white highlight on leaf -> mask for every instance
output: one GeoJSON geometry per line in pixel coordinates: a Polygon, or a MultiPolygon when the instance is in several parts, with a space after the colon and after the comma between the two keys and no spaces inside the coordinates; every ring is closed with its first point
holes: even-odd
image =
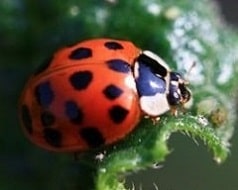
{"type": "Polygon", "coordinates": [[[80,10],[78,6],[74,5],[70,7],[69,12],[72,17],[73,17],[77,16],[80,12],[80,10]]]}
{"type": "Polygon", "coordinates": [[[147,11],[151,14],[155,16],[158,16],[160,14],[161,10],[161,6],[159,4],[155,3],[151,3],[147,5],[147,11]]]}
{"type": "Polygon", "coordinates": [[[104,0],[107,2],[113,4],[117,3],[117,0],[104,0]]]}
{"type": "Polygon", "coordinates": [[[203,117],[205,116],[199,115],[197,118],[198,122],[204,127],[208,125],[209,123],[207,119],[208,118],[203,117]]]}
{"type": "Polygon", "coordinates": [[[96,22],[100,25],[104,25],[105,24],[106,20],[108,17],[108,11],[104,8],[98,8],[95,10],[96,22]]]}
{"type": "Polygon", "coordinates": [[[170,7],[166,10],[164,14],[166,18],[170,20],[174,20],[181,14],[181,10],[176,6],[171,6],[173,7],[170,7]]]}
{"type": "Polygon", "coordinates": [[[217,35],[210,23],[205,20],[200,20],[196,12],[192,12],[188,14],[181,13],[174,23],[172,32],[168,33],[167,37],[170,42],[172,49],[174,52],[174,60],[177,65],[178,71],[188,71],[191,66],[195,61],[195,66],[191,71],[186,79],[190,82],[196,85],[202,85],[205,81],[204,72],[204,66],[208,66],[213,63],[207,63],[205,59],[200,58],[207,54],[206,49],[205,51],[204,46],[200,41],[205,41],[210,44],[215,44],[217,40],[217,35]]]}
{"type": "Polygon", "coordinates": [[[236,54],[235,49],[232,53],[231,51],[230,54],[229,54],[224,58],[223,56],[219,64],[220,68],[219,69],[220,72],[218,76],[217,81],[219,84],[223,84],[230,80],[234,71],[235,67],[234,69],[235,64],[237,64],[238,56],[236,54]]]}

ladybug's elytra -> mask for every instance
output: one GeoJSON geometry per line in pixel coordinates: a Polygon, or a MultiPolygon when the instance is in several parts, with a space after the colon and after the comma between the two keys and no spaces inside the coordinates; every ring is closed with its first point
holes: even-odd
{"type": "Polygon", "coordinates": [[[157,55],[149,51],[144,51],[138,48],[132,42],[112,39],[91,39],[62,49],[55,53],[47,64],[41,66],[30,79],[26,85],[21,97],[19,109],[21,123],[28,138],[34,143],[45,149],[61,152],[76,152],[90,149],[113,143],[121,139],[129,133],[138,123],[142,117],[158,118],[162,114],[168,111],[186,103],[190,100],[191,93],[187,88],[187,83],[179,73],[171,71],[168,65],[157,55]]]}

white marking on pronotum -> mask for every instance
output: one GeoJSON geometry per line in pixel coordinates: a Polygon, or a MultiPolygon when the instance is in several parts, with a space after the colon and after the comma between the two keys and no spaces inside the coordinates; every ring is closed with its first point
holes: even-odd
{"type": "Polygon", "coordinates": [[[170,108],[167,99],[167,94],[163,93],[157,93],[156,95],[152,96],[142,96],[140,99],[140,104],[141,108],[144,112],[150,116],[158,116],[168,111],[169,111],[170,108]]]}

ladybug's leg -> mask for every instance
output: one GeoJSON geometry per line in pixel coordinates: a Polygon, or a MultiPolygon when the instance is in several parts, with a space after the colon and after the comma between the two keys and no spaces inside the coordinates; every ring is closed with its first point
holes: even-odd
{"type": "Polygon", "coordinates": [[[153,125],[155,125],[159,122],[160,118],[159,116],[153,116],[145,115],[146,120],[147,119],[150,119],[152,121],[153,125]]]}
{"type": "Polygon", "coordinates": [[[177,117],[179,112],[181,113],[185,113],[186,111],[186,106],[185,108],[184,104],[183,104],[179,106],[172,106],[170,107],[170,111],[172,115],[177,117]]]}
{"type": "Polygon", "coordinates": [[[160,118],[161,117],[156,116],[158,117],[150,117],[151,121],[152,121],[153,125],[155,125],[159,122],[160,118]]]}
{"type": "Polygon", "coordinates": [[[174,116],[178,116],[178,111],[177,107],[173,106],[171,106],[170,109],[171,114],[174,116]]]}

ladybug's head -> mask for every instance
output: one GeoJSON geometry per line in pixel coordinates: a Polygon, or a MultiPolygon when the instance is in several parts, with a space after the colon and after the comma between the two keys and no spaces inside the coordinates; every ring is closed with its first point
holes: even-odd
{"type": "Polygon", "coordinates": [[[191,98],[191,93],[189,89],[187,87],[188,83],[179,73],[175,72],[171,72],[170,75],[169,87],[169,91],[167,97],[168,102],[170,105],[171,106],[176,106],[181,104],[183,105],[187,103],[191,98]]]}

